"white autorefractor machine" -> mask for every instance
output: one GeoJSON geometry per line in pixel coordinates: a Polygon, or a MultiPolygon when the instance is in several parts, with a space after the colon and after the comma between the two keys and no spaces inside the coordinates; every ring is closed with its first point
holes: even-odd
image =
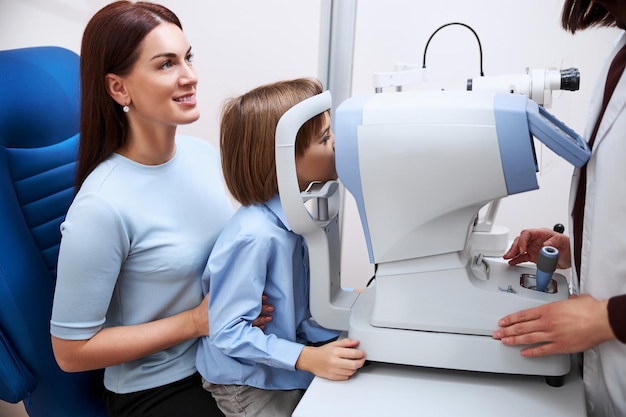
{"type": "Polygon", "coordinates": [[[340,284],[338,214],[332,201],[338,198],[335,182],[313,185],[308,192],[300,193],[296,177],[294,143],[298,129],[307,120],[331,107],[330,92],[325,92],[290,109],[278,123],[276,137],[277,174],[281,201],[290,227],[305,237],[309,250],[311,278],[311,313],[321,325],[347,331],[350,338],[358,339],[369,361],[491,373],[546,376],[551,385],[559,386],[559,379],[570,371],[570,355],[523,358],[518,348],[505,346],[491,337],[499,318],[512,312],[568,297],[568,284],[564,276],[556,273],[545,293],[534,290],[535,269],[490,261],[471,249],[471,238],[479,210],[493,200],[538,188],[533,136],[576,167],[583,165],[589,157],[589,148],[579,136],[530,99],[520,95],[479,91],[407,91],[352,97],[338,107],[335,114],[336,162],[340,181],[356,200],[371,262],[377,265],[374,283],[360,293],[343,290],[340,284]],[[317,199],[311,214],[303,200],[317,199]]]}

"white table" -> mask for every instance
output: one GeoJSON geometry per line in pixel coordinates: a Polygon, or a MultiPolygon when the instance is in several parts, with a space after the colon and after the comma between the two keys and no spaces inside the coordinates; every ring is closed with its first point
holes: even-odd
{"type": "Polygon", "coordinates": [[[378,363],[372,363],[362,369],[348,381],[331,381],[316,377],[294,412],[292,417],[303,417],[434,416],[457,417],[461,416],[554,417],[586,417],[586,411],[583,384],[577,364],[572,363],[572,369],[565,379],[564,385],[560,387],[547,386],[544,377],[512,375],[489,374],[473,372],[444,370],[378,363]]]}

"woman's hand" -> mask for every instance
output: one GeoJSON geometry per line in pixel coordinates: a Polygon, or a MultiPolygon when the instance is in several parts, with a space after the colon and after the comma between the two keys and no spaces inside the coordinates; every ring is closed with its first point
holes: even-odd
{"type": "Polygon", "coordinates": [[[266,324],[272,321],[273,317],[271,315],[274,311],[274,306],[267,303],[268,296],[264,295],[262,297],[262,309],[260,314],[257,319],[253,320],[253,325],[258,327],[263,330],[265,325],[266,324]]]}

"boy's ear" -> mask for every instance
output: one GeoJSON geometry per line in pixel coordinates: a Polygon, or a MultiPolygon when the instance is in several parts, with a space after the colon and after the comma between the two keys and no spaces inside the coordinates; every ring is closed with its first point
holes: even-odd
{"type": "Polygon", "coordinates": [[[123,79],[118,75],[109,73],[105,75],[105,84],[107,91],[112,98],[121,106],[128,105],[131,101],[128,90],[127,90],[123,79]]]}

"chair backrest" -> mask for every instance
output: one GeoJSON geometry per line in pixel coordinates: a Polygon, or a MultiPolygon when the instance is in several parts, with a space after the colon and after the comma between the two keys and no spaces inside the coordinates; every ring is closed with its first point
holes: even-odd
{"type": "Polygon", "coordinates": [[[56,265],[60,239],[60,225],[72,200],[79,126],[79,58],[74,52],[58,47],[37,47],[0,51],[0,399],[14,403],[22,400],[30,417],[106,417],[101,397],[103,372],[65,373],[57,365],[51,349],[49,325],[56,274],[56,265]]]}

